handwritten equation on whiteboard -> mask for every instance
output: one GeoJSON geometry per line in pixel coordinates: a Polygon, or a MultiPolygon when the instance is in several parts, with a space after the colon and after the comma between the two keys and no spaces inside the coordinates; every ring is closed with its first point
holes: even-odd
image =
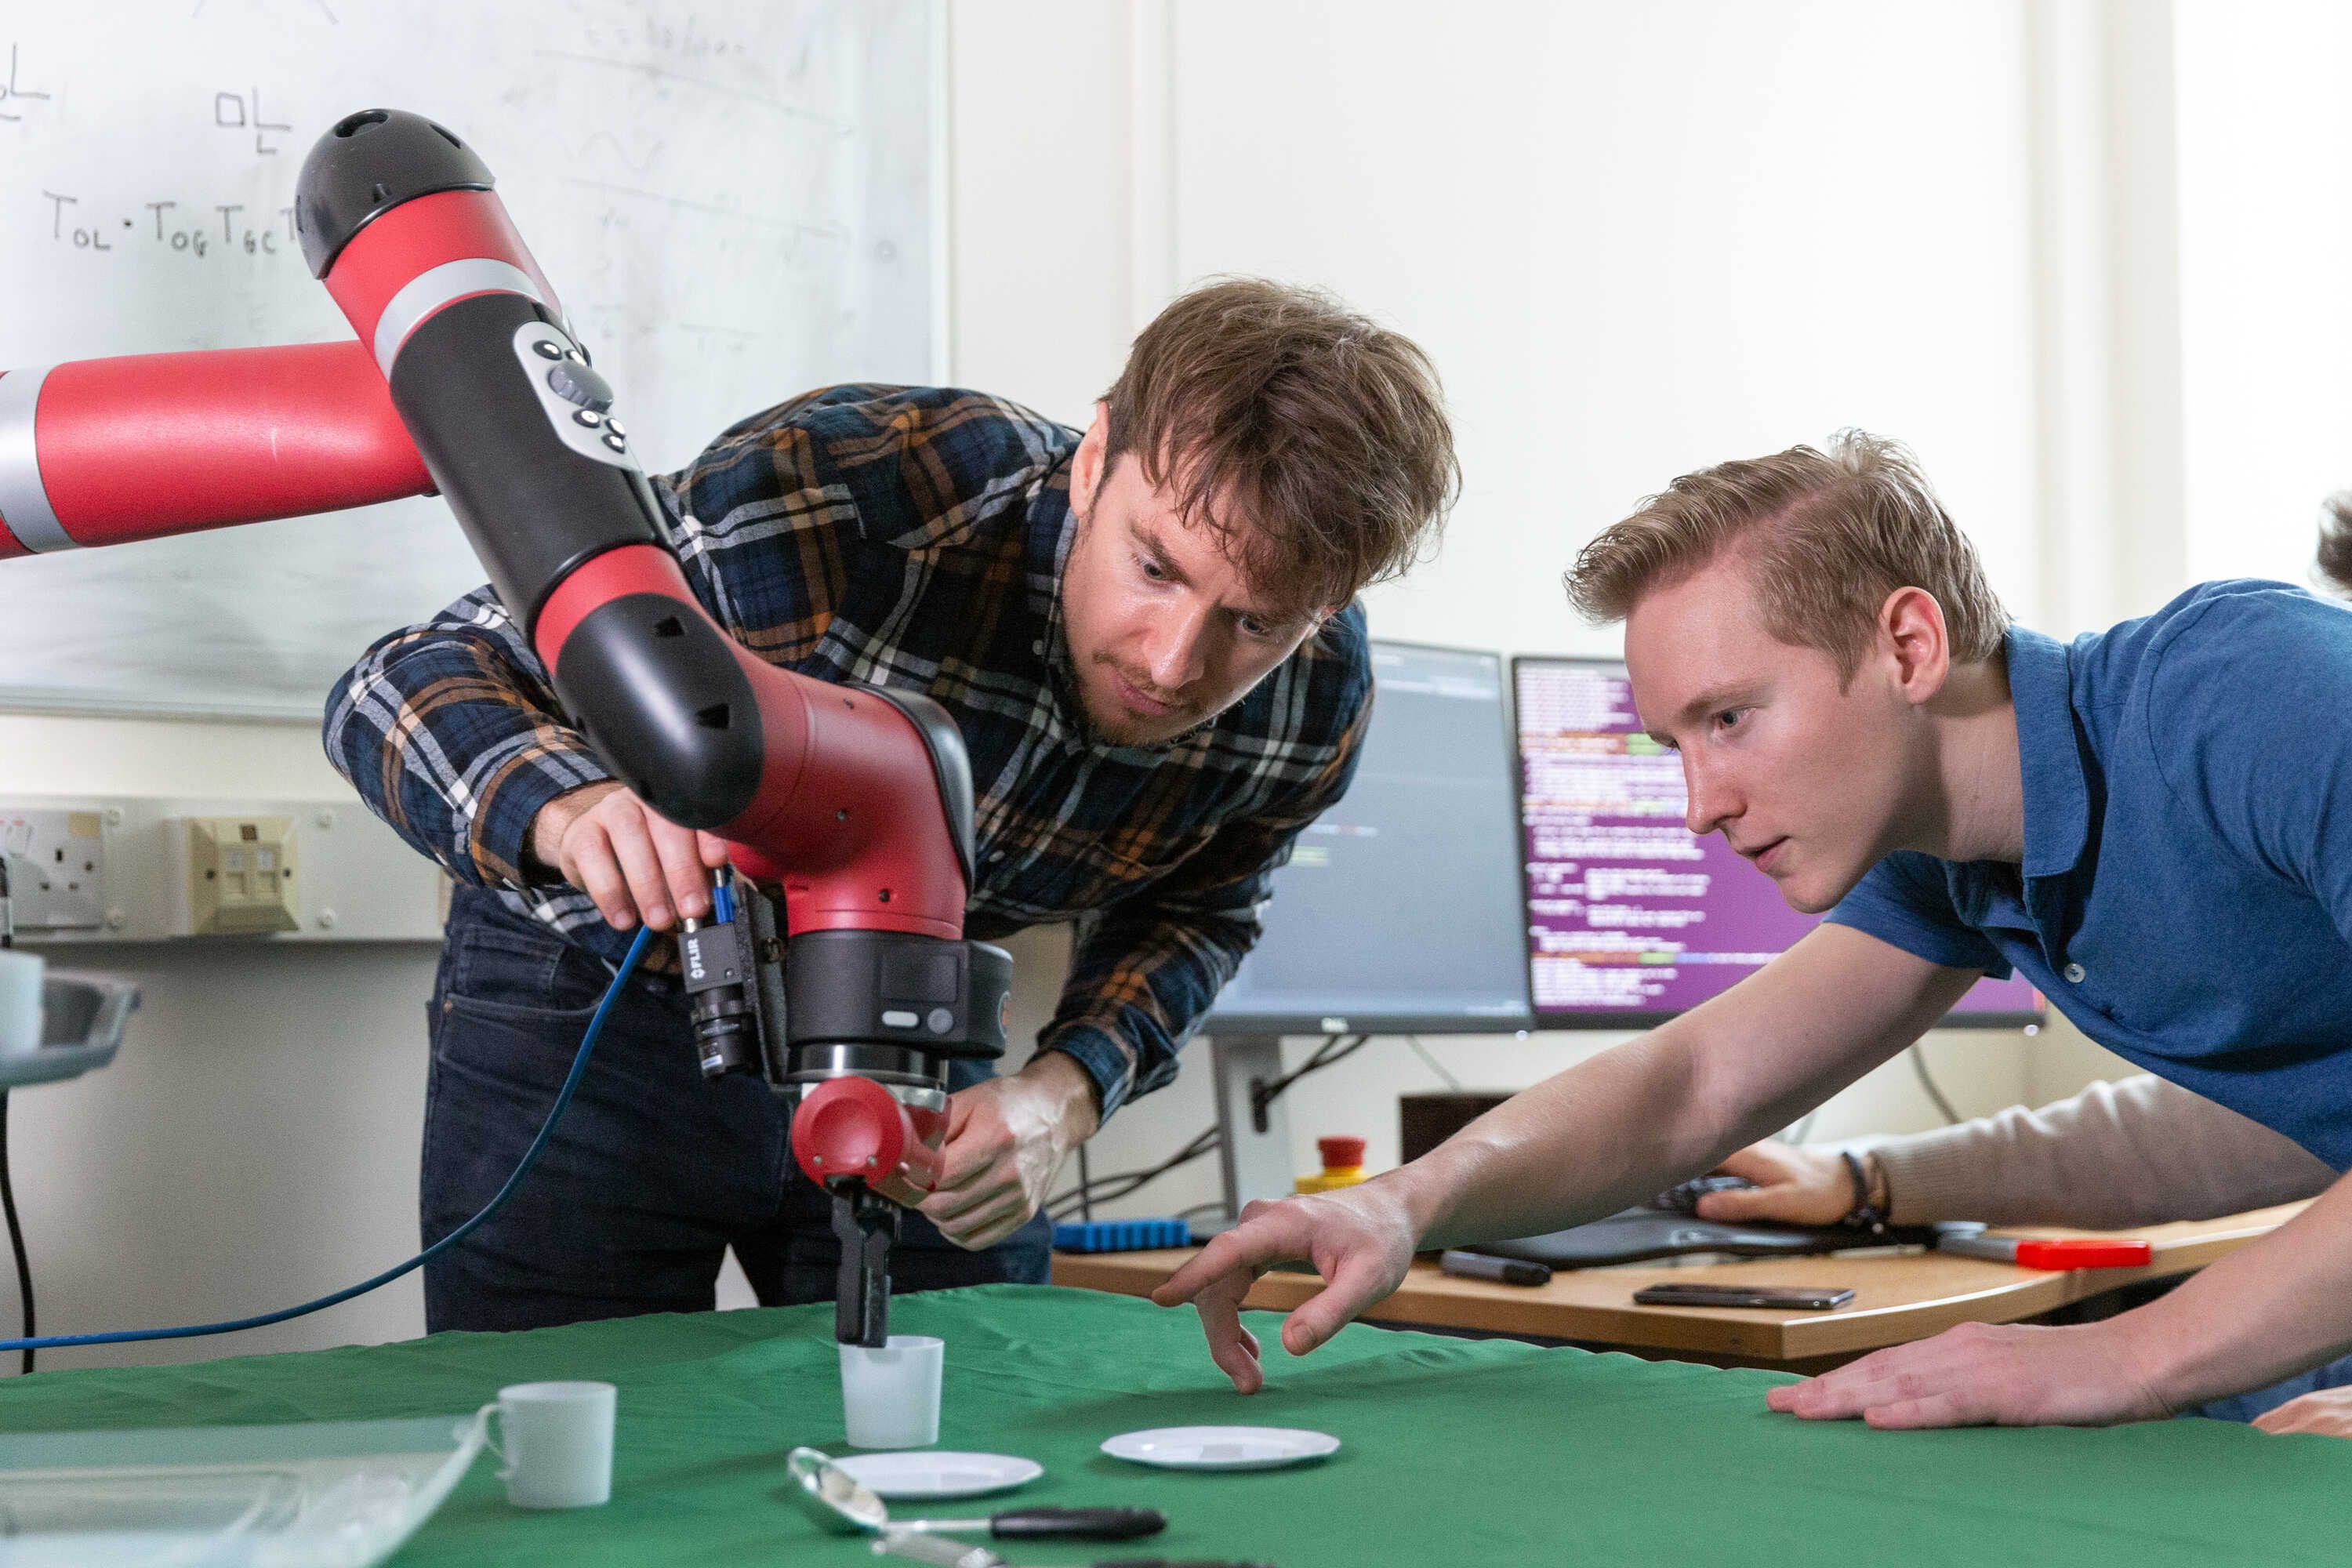
{"type": "MultiPolygon", "coordinates": [[[[259,89],[254,88],[246,92],[215,92],[213,106],[214,124],[220,129],[253,132],[253,152],[259,156],[277,155],[282,151],[278,135],[292,131],[291,123],[268,120],[262,113],[259,89]]],[[[37,106],[53,101],[53,93],[36,87],[37,74],[28,77],[21,44],[9,43],[5,77],[0,77],[0,121],[22,123],[37,106]]]]}
{"type": "MultiPolygon", "coordinates": [[[[46,206],[46,237],[54,244],[96,254],[142,246],[201,258],[215,254],[263,257],[299,251],[290,205],[257,210],[249,203],[204,203],[173,198],[144,201],[127,210],[102,209],[74,192],[43,188],[39,195],[46,206]]],[[[268,117],[259,88],[210,93],[209,119],[215,132],[233,134],[257,158],[280,156],[291,122],[268,117]]],[[[26,123],[55,100],[41,85],[37,61],[28,61],[20,43],[8,44],[5,75],[0,78],[0,122],[26,123]]]]}
{"type": "MultiPolygon", "coordinates": [[[[425,113],[478,149],[603,373],[628,391],[631,443],[654,472],[690,460],[717,432],[802,387],[851,380],[916,382],[936,374],[941,26],[936,0],[0,0],[0,367],[305,342],[356,342],[330,293],[311,279],[291,221],[300,168],[316,139],[353,110],[383,105],[425,113]]],[[[0,608],[0,700],[14,706],[98,706],[177,712],[260,713],[317,722],[320,696],[388,627],[423,618],[482,581],[479,564],[444,503],[419,499],[377,510],[11,563],[38,577],[0,608]]]]}
{"type": "Polygon", "coordinates": [[[8,68],[5,81],[0,81],[0,121],[21,122],[25,118],[25,110],[29,105],[49,101],[51,93],[35,89],[20,80],[19,47],[13,41],[9,47],[8,68]]]}
{"type": "Polygon", "coordinates": [[[203,258],[215,251],[270,256],[299,250],[290,206],[278,207],[264,226],[253,226],[242,204],[216,204],[209,216],[182,215],[180,202],[166,200],[141,204],[152,225],[127,216],[120,219],[120,232],[110,226],[110,217],[82,217],[80,197],[45,190],[41,194],[50,205],[49,238],[82,250],[110,251],[121,245],[143,243],[203,258]]]}

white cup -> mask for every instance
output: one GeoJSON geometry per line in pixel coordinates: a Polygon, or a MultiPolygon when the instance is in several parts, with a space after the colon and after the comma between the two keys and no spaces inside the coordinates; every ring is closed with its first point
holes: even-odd
{"type": "Polygon", "coordinates": [[[562,1509],[600,1506],[609,1500],[616,1405],[616,1386],[605,1382],[524,1383],[501,1389],[497,1403],[483,1409],[497,1419],[500,1436],[490,1444],[504,1462],[499,1473],[512,1506],[528,1509],[562,1509]]]}
{"type": "Polygon", "coordinates": [[[891,1335],[879,1349],[848,1344],[838,1346],[846,1437],[852,1447],[871,1449],[920,1448],[938,1442],[944,1342],[936,1337],[891,1335]]]}
{"type": "Polygon", "coordinates": [[[0,949],[0,1056],[27,1056],[38,1051],[42,1046],[44,958],[37,954],[13,949],[0,949]]]}

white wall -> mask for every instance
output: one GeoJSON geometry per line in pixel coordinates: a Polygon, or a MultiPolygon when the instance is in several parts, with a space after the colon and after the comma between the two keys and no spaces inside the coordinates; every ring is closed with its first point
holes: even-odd
{"type": "Polygon", "coordinates": [[[2339,5],[2305,3],[2183,5],[2178,28],[2188,579],[2258,575],[2308,583],[2320,498],[2352,485],[2352,299],[2341,284],[2352,248],[2352,212],[2342,197],[2352,179],[2352,102],[2343,91],[2338,67],[2352,55],[2352,12],[2339,5]]]}
{"type": "Polygon", "coordinates": [[[1773,451],[1854,424],[1913,441],[1987,553],[2000,590],[2031,613],[2036,602],[2022,29],[2015,5],[1513,5],[1460,7],[1441,16],[1415,4],[1208,3],[1177,7],[1174,212],[1179,281],[1234,269],[1328,285],[1423,342],[1439,363],[1461,433],[1465,496],[1443,558],[1371,601],[1378,632],[1520,649],[1616,648],[1617,631],[1583,629],[1566,613],[1558,576],[1578,544],[1675,475],[1728,457],[1773,451]]]}

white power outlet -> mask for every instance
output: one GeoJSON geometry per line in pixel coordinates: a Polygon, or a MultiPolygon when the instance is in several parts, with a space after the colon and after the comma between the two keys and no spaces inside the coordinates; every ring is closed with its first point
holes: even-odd
{"type": "Polygon", "coordinates": [[[86,809],[0,809],[0,857],[5,855],[14,927],[21,934],[96,931],[105,926],[104,873],[105,860],[101,811],[93,806],[86,809]]]}
{"type": "Polygon", "coordinates": [[[138,942],[219,934],[278,942],[438,941],[443,917],[443,874],[353,800],[322,800],[135,796],[23,796],[0,802],[0,850],[8,851],[16,930],[28,942],[138,942]]]}

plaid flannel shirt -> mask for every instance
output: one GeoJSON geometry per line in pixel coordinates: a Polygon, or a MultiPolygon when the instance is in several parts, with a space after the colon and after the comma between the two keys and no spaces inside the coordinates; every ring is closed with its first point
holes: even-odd
{"type": "MultiPolygon", "coordinates": [[[[1174,1078],[1177,1052],[1259,933],[1257,910],[1300,829],[1342,795],[1357,763],[1372,693],[1363,610],[1351,604],[1216,721],[1163,749],[1115,746],[1092,736],[1078,715],[1062,628],[1061,572],[1075,533],[1067,472],[1079,434],[1007,402],[964,391],[851,384],[811,393],[730,427],[688,468],[656,480],[689,585],[721,626],[764,660],[817,679],[919,690],[944,704],[963,731],[975,781],[977,868],[967,913],[969,934],[983,940],[1042,921],[1081,921],[1070,975],[1040,1046],[1072,1055],[1097,1082],[1104,1112],[1174,1078]]],[[[611,963],[626,948],[583,893],[527,868],[524,846],[537,811],[561,794],[610,776],[562,711],[541,665],[494,591],[485,586],[424,624],[382,638],[334,688],[323,726],[326,753],[377,814],[421,853],[611,963]]]]}

